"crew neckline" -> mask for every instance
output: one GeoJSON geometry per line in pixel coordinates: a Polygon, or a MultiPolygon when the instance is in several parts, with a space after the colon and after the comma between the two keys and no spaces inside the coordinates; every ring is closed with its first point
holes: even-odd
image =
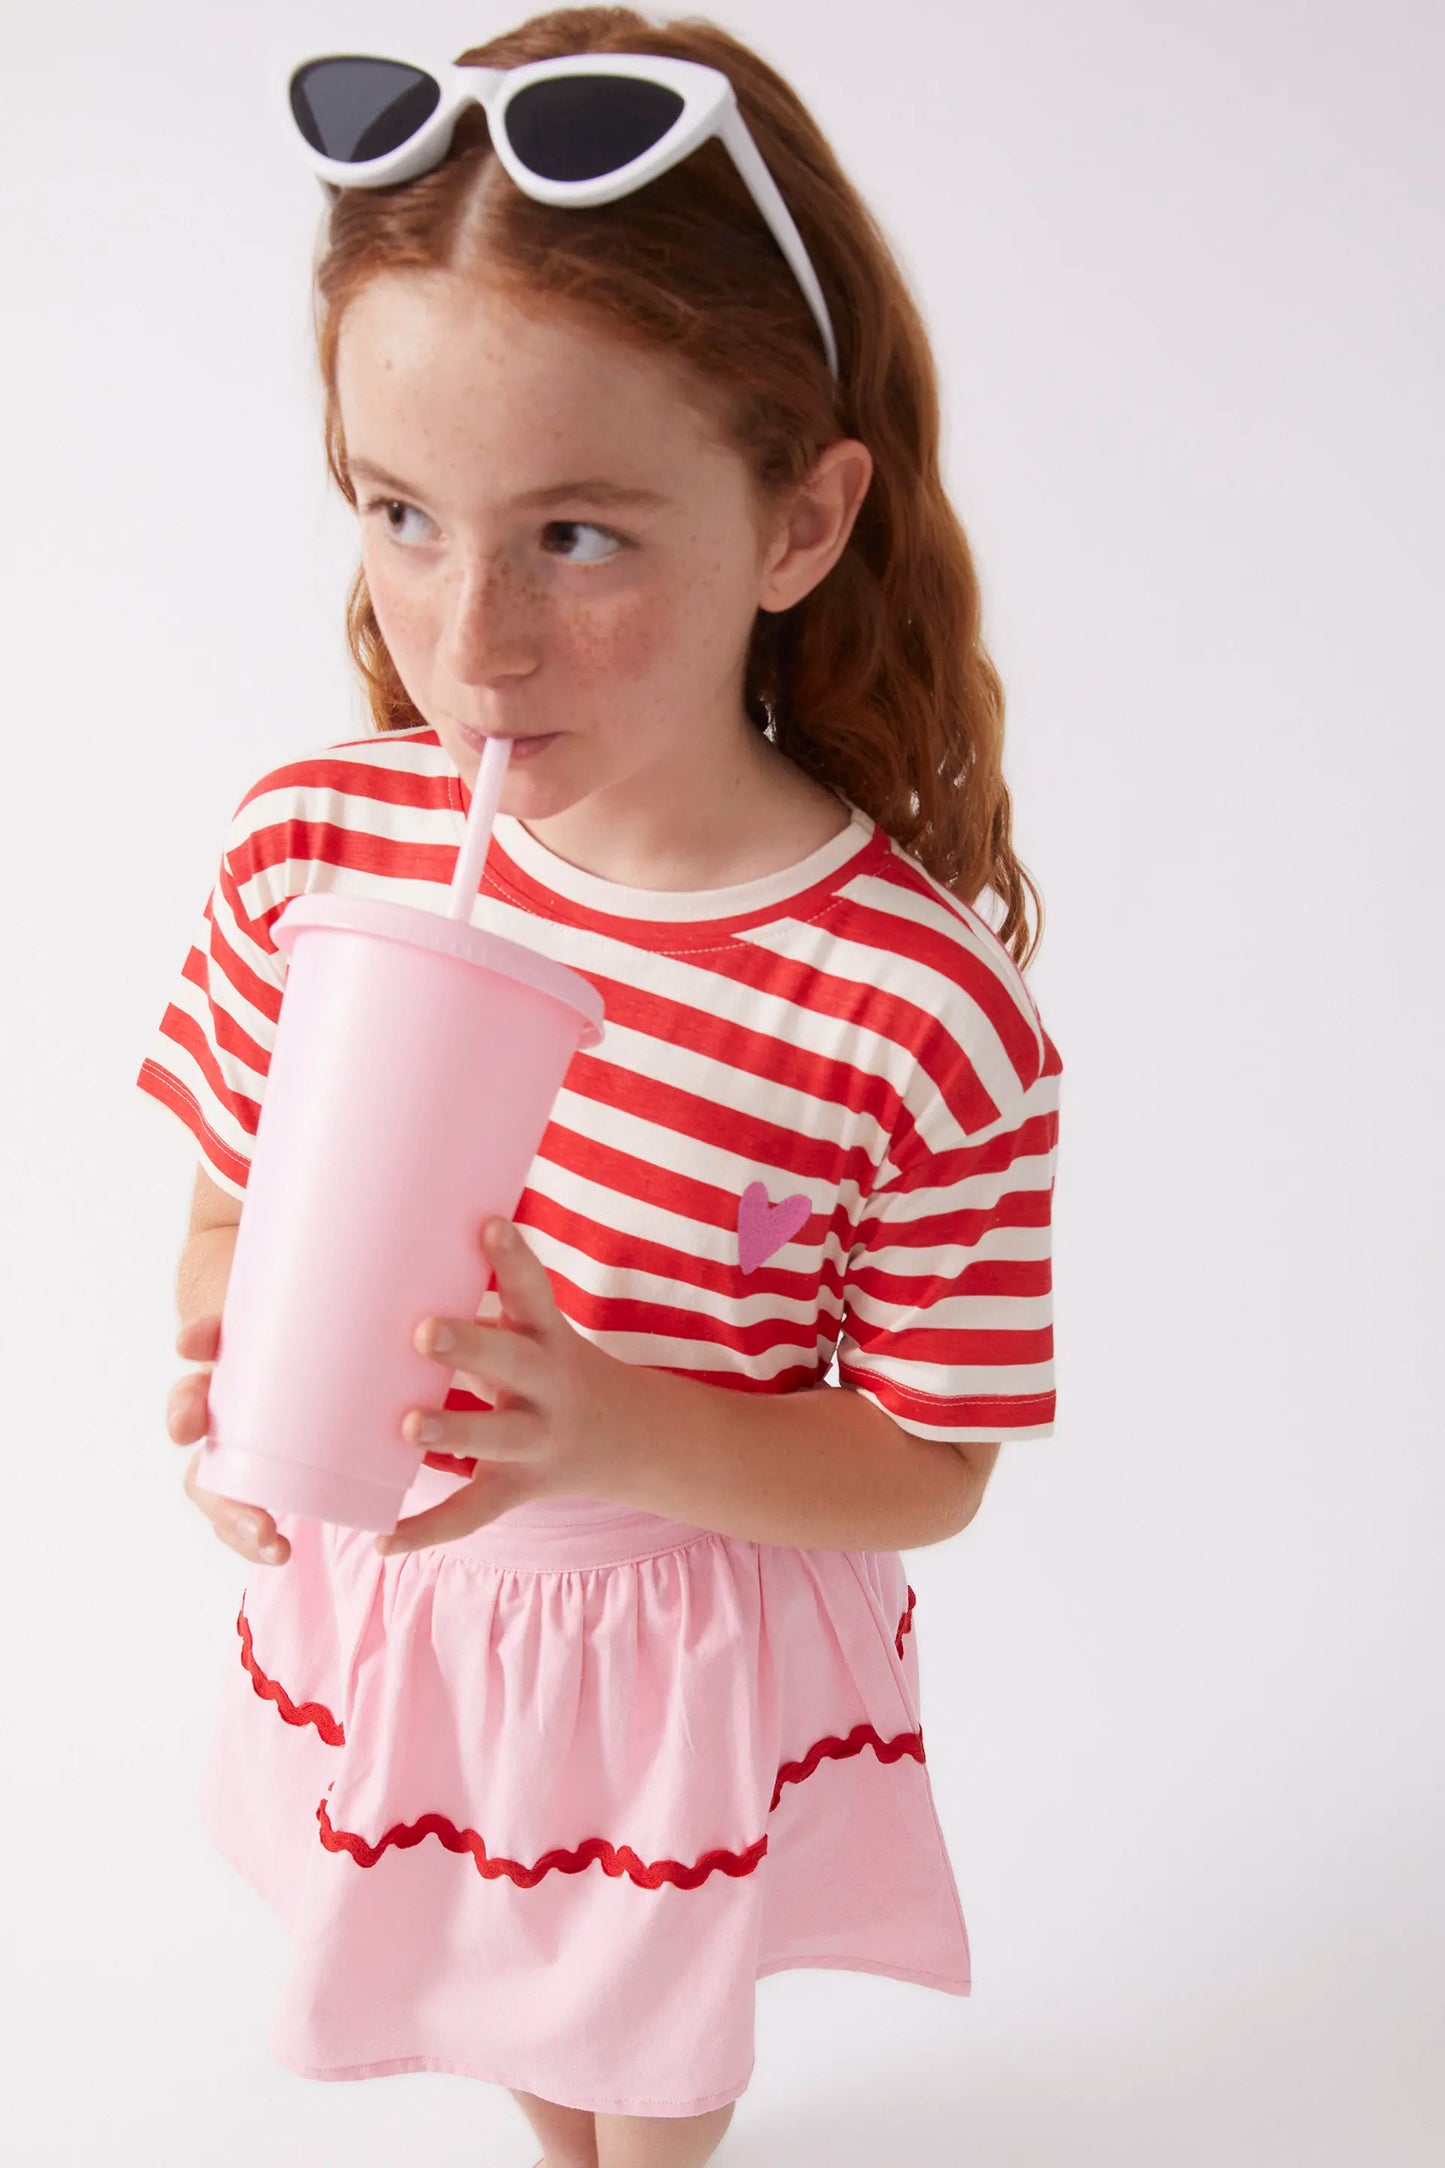
{"type": "MultiPolygon", "coordinates": [[[[850,814],[848,825],[804,858],[775,872],[725,887],[695,890],[650,890],[617,883],[570,864],[547,848],[514,815],[496,813],[484,880],[540,915],[645,946],[694,948],[711,945],[776,917],[813,917],[880,846],[880,833],[868,813],[835,788],[833,793],[850,814]]],[[[448,758],[449,791],[460,844],[471,794],[448,758]]]]}

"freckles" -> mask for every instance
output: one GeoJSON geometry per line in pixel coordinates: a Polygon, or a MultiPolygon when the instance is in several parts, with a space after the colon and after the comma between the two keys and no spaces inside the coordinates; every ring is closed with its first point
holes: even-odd
{"type": "Polygon", "coordinates": [[[664,642],[665,631],[654,600],[645,605],[639,602],[619,603],[606,610],[596,608],[575,614],[564,634],[569,651],[580,670],[598,678],[645,675],[664,642]]]}

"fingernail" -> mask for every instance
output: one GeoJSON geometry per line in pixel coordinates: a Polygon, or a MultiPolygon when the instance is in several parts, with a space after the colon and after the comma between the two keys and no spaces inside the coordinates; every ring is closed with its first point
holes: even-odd
{"type": "Polygon", "coordinates": [[[431,1340],[434,1352],[445,1352],[451,1350],[455,1344],[453,1332],[444,1325],[438,1325],[431,1340]]]}
{"type": "Polygon", "coordinates": [[[278,1562],[282,1556],[280,1544],[272,1541],[264,1546],[261,1555],[269,1562],[278,1562]]]}

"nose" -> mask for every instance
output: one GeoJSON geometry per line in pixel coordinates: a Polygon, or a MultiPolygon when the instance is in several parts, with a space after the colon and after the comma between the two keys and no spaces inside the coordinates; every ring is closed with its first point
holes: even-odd
{"type": "Polygon", "coordinates": [[[538,605],[515,570],[501,557],[471,559],[462,565],[446,607],[440,643],[442,665],[457,682],[484,684],[500,679],[528,675],[537,665],[538,635],[538,605]]]}

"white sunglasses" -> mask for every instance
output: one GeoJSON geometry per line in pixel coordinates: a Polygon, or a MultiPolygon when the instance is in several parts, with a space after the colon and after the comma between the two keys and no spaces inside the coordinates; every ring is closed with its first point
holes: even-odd
{"type": "Polygon", "coordinates": [[[512,180],[531,197],[553,205],[584,207],[617,199],[665,172],[714,134],[721,138],[792,269],[818,323],[830,370],[838,378],[837,342],[819,283],[796,226],[741,114],[730,80],[711,66],[671,57],[607,52],[558,56],[502,70],[442,63],[428,66],[373,55],[327,54],[290,67],[286,85],[290,115],[325,190],[390,186],[412,178],[442,162],[460,113],[472,102],[484,107],[493,147],[512,180]]]}

